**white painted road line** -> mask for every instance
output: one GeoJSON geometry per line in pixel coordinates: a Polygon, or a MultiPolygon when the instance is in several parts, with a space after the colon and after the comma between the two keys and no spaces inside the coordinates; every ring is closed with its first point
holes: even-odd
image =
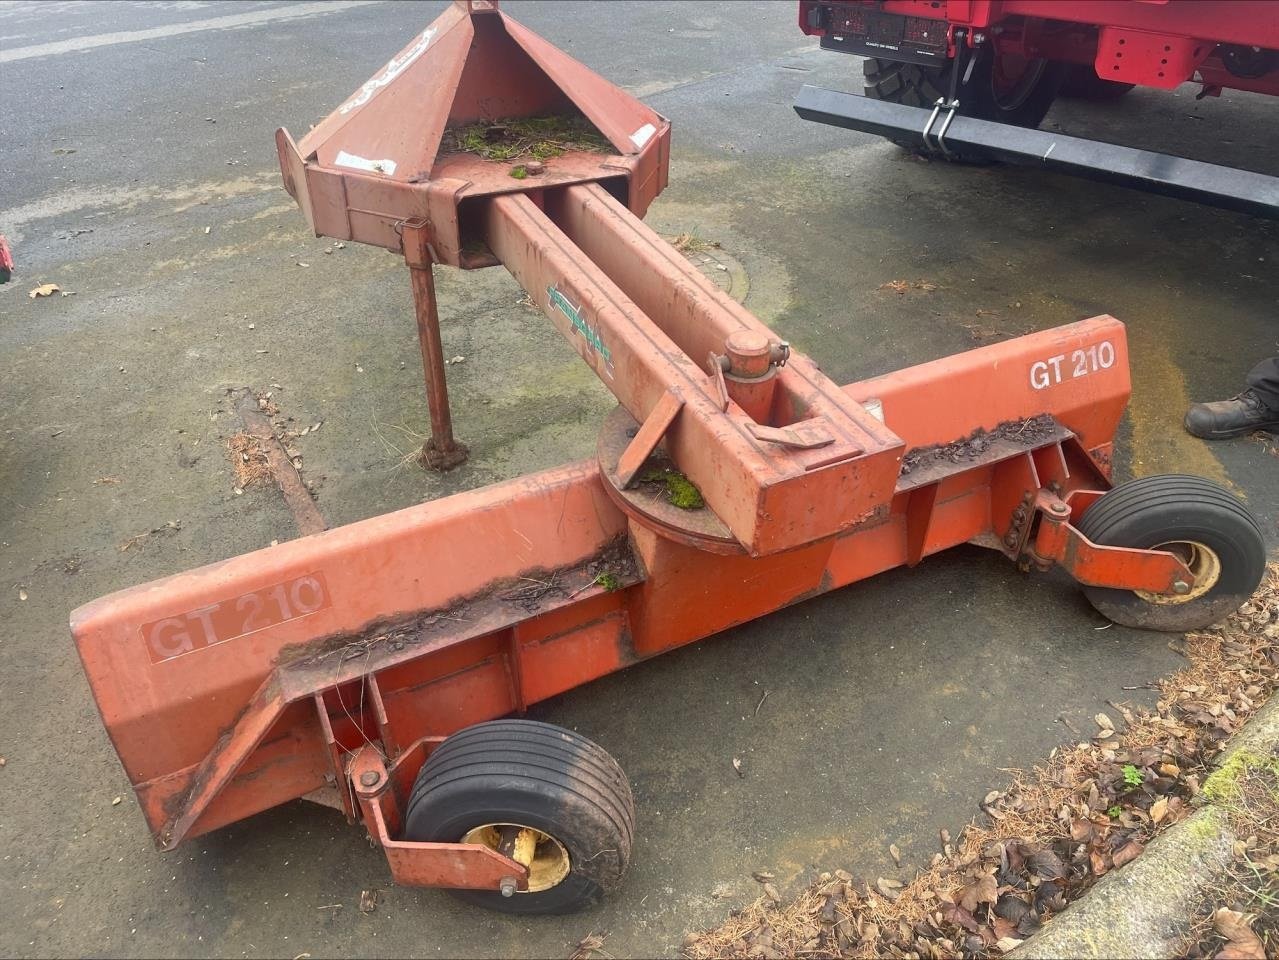
{"type": "Polygon", "coordinates": [[[382,2],[384,0],[324,0],[324,2],[306,2],[247,13],[215,17],[147,29],[100,34],[0,51],[0,63],[88,50],[93,48],[169,37],[205,31],[230,29],[321,15],[382,2]]]}

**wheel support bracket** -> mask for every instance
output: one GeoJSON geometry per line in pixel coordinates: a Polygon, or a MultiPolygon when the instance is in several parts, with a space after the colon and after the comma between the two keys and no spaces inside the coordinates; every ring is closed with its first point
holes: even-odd
{"type": "Polygon", "coordinates": [[[1071,522],[1072,511],[1070,504],[1049,491],[1041,490],[1034,504],[1041,520],[1029,554],[1031,561],[1042,569],[1057,563],[1082,585],[1146,591],[1163,594],[1187,594],[1195,584],[1195,577],[1181,560],[1171,552],[1102,545],[1091,542],[1071,522]]]}
{"type": "MultiPolygon", "coordinates": [[[[513,881],[516,890],[527,890],[528,868],[482,843],[459,843],[415,842],[393,839],[402,833],[401,777],[396,775],[400,769],[416,772],[428,742],[420,741],[415,747],[401,755],[389,770],[378,748],[368,743],[353,756],[348,766],[348,782],[363,814],[363,820],[373,841],[384,849],[395,883],[408,886],[435,886],[448,888],[501,890],[508,889],[513,881]],[[419,763],[406,766],[405,758],[416,754],[419,763]]],[[[440,738],[427,738],[438,743],[440,738]]]]}

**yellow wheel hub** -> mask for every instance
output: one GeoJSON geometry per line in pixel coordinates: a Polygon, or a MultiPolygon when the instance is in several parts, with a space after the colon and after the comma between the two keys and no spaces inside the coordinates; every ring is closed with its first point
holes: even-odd
{"type": "Polygon", "coordinates": [[[464,835],[461,842],[482,844],[518,862],[528,870],[527,890],[518,892],[536,893],[555,887],[568,876],[571,866],[567,849],[554,837],[536,829],[517,824],[498,823],[475,827],[464,835]]]}
{"type": "Polygon", "coordinates": [[[1202,597],[1216,585],[1221,575],[1221,561],[1215,551],[1203,544],[1195,541],[1172,541],[1156,545],[1150,549],[1173,553],[1186,565],[1195,579],[1195,583],[1186,594],[1155,593],[1141,590],[1133,591],[1142,599],[1153,604],[1172,605],[1186,603],[1202,597]]]}

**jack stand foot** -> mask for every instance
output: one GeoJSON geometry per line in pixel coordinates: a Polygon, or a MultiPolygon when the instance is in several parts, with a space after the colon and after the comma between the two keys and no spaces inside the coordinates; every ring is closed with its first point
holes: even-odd
{"type": "Polygon", "coordinates": [[[440,445],[433,436],[423,446],[417,461],[426,469],[445,472],[463,464],[468,459],[469,451],[467,446],[455,440],[450,440],[440,445]]]}

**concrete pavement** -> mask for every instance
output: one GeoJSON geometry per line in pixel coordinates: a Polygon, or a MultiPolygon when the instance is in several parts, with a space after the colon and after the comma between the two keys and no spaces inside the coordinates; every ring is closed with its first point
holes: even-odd
{"type": "MultiPolygon", "coordinates": [[[[616,755],[635,785],[640,830],[631,875],[620,897],[582,916],[518,921],[473,911],[440,892],[390,888],[382,855],[330,810],[293,803],[160,856],[153,848],[93,705],[65,625],[70,609],[103,593],[293,536],[290,518],[272,490],[235,495],[221,440],[236,429],[228,387],[272,389],[285,414],[324,426],[298,442],[324,514],[338,524],[588,455],[610,399],[501,270],[439,276],[445,351],[468,358],[449,370],[458,434],[473,450],[468,466],[438,478],[405,461],[427,428],[407,277],[394,256],[350,245],[327,255],[279,185],[272,134],[282,124],[299,136],[376,70],[443,3],[19,3],[0,6],[0,230],[14,242],[18,276],[0,291],[0,745],[1,953],[147,956],[558,956],[595,931],[615,956],[677,952],[684,930],[712,924],[757,892],[750,871],[769,868],[790,885],[837,865],[876,877],[894,869],[887,844],[898,843],[908,866],[931,855],[938,827],[958,828],[1005,767],[1034,762],[1096,711],[1180,663],[1163,639],[1104,624],[1063,577],[1023,577],[996,555],[965,548],[826,596],[554,699],[533,715],[584,731],[616,755]],[[30,301],[27,290],[48,280],[74,295],[30,301]],[[358,912],[360,890],[382,888],[378,912],[358,912]],[[128,537],[178,523],[122,553],[128,537]]],[[[1275,224],[1015,168],[960,169],[913,160],[879,140],[800,122],[788,105],[801,81],[858,90],[857,60],[820,50],[796,29],[792,3],[508,3],[503,9],[673,119],[671,185],[648,216],[658,230],[719,240],[748,306],[843,382],[969,348],[988,336],[1023,333],[1107,311],[1129,323],[1135,394],[1117,458],[1122,476],[1178,470],[1222,479],[1246,495],[1276,548],[1279,460],[1248,440],[1208,447],[1179,431],[1186,402],[1232,394],[1254,359],[1279,350],[1279,232],[1275,224]],[[900,296],[878,288],[893,278],[927,278],[939,288],[900,296]]],[[[1239,94],[1197,103],[1188,87],[1173,95],[1139,90],[1118,104],[1056,106],[1046,122],[1062,129],[1279,173],[1273,101],[1239,94]]]]}

